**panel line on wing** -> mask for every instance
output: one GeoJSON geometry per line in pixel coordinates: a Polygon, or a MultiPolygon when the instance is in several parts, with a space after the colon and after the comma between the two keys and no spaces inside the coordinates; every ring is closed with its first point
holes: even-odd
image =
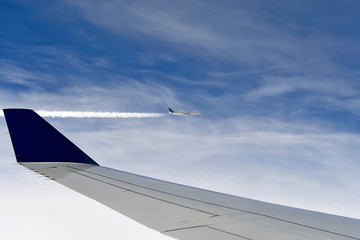
{"type": "Polygon", "coordinates": [[[161,232],[164,233],[176,231],[185,230],[197,228],[204,227],[208,226],[206,225],[200,225],[196,226],[192,226],[180,228],[166,230],[161,232]]]}
{"type": "Polygon", "coordinates": [[[236,234],[223,230],[219,229],[206,225],[200,225],[198,226],[193,226],[181,228],[173,229],[164,231],[161,233],[169,233],[173,232],[184,231],[194,229],[208,228],[216,231],[219,232],[227,234],[243,239],[250,240],[254,240],[252,239],[244,236],[238,235],[240,234],[236,234]]]}
{"type": "Polygon", "coordinates": [[[167,233],[172,232],[186,230],[205,227],[224,233],[229,234],[234,236],[244,238],[242,239],[252,240],[252,239],[236,234],[226,231],[222,230],[206,225],[200,225],[198,226],[193,226],[181,228],[166,230],[167,231],[163,231],[163,233],[167,233]]]}
{"type": "MultiPolygon", "coordinates": [[[[92,172],[81,169],[75,167],[67,166],[67,167],[85,172],[94,175],[120,182],[124,183],[141,188],[173,196],[197,202],[202,203],[208,204],[214,206],[221,207],[241,212],[253,214],[259,216],[265,217],[281,221],[299,226],[308,228],[332,234],[357,240],[360,240],[360,238],[355,237],[346,235],[341,233],[331,231],[315,227],[309,226],[305,224],[298,223],[283,219],[264,214],[254,212],[250,211],[218,204],[205,201],[188,197],[175,194],[156,189],[151,188],[118,179],[97,173],[92,172]]],[[[151,196],[143,193],[140,193],[130,189],[127,190],[138,194],[169,203],[190,209],[205,213],[210,215],[219,216],[218,215],[197,209],[193,208],[169,201],[151,196]]],[[[99,181],[99,179],[88,176],[84,174],[80,174],[79,172],[73,172],[99,181]]],[[[103,180],[102,182],[121,188],[123,188],[118,186],[114,184],[109,183],[103,180]]]]}
{"type": "Polygon", "coordinates": [[[221,232],[231,235],[245,239],[249,240],[253,240],[254,239],[247,238],[247,237],[236,234],[223,230],[218,229],[210,226],[205,226],[208,228],[221,232]]]}
{"type": "MultiPolygon", "coordinates": [[[[147,197],[164,202],[182,207],[207,214],[211,216],[211,217],[215,217],[219,215],[217,215],[209,212],[194,208],[188,206],[173,202],[159,198],[146,194],[139,192],[133,190],[128,188],[122,187],[119,186],[90,176],[74,171],[72,171],[68,170],[71,172],[85,177],[90,178],[97,181],[113,186],[127,191],[147,197]]],[[[95,174],[93,173],[95,175],[102,176],[102,177],[126,183],[126,182],[108,177],[105,177],[99,174],[95,174]]],[[[69,168],[77,169],[87,173],[92,173],[87,171],[84,170],[78,169],[74,167],[66,166],[69,168]]],[[[129,184],[132,185],[136,186],[136,184],[129,184]]]]}

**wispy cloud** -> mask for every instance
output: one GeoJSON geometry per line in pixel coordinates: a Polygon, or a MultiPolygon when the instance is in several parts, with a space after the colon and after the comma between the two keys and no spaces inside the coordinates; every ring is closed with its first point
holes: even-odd
{"type": "Polygon", "coordinates": [[[271,77],[263,79],[259,87],[252,90],[246,93],[245,98],[248,100],[257,100],[268,97],[276,97],[281,95],[305,90],[314,93],[320,93],[324,94],[323,97],[331,96],[344,97],[354,97],[359,96],[359,91],[346,82],[342,82],[331,78],[322,76],[318,76],[318,80],[315,76],[309,76],[305,74],[304,76],[296,77],[288,77],[284,76],[280,77],[271,77]]]}
{"type": "Polygon", "coordinates": [[[6,82],[12,84],[26,85],[28,86],[32,85],[34,81],[45,82],[52,81],[53,77],[49,74],[32,71],[20,66],[17,64],[8,60],[0,59],[0,77],[2,81],[2,82],[6,82]]]}
{"type": "Polygon", "coordinates": [[[82,87],[75,87],[63,88],[57,91],[57,93],[52,93],[42,89],[37,89],[24,92],[9,92],[5,90],[0,90],[1,94],[0,100],[3,108],[19,107],[49,110],[55,110],[92,111],[96,110],[109,111],[131,111],[138,112],[158,111],[162,110],[167,111],[167,107],[172,105],[179,105],[174,93],[167,88],[160,85],[142,83],[131,80],[114,85],[110,85],[104,88],[94,86],[82,87]]]}
{"type": "Polygon", "coordinates": [[[69,1],[68,3],[76,9],[87,20],[96,26],[116,34],[127,36],[146,36],[172,44],[173,48],[187,49],[205,57],[210,55],[220,57],[224,59],[240,61],[246,63],[259,63],[274,66],[280,66],[284,67],[290,64],[301,63],[326,55],[326,50],[337,44],[324,32],[305,29],[296,29],[300,27],[293,25],[281,26],[265,21],[261,15],[261,11],[251,4],[245,3],[240,3],[235,7],[230,4],[219,5],[209,2],[197,2],[197,8],[185,8],[189,4],[194,4],[189,2],[166,4],[154,0],[151,4],[139,4],[135,2],[129,2],[103,1],[99,2],[69,1]],[[306,36],[299,34],[302,30],[306,32],[306,36]],[[248,10],[251,10],[254,14],[250,14],[248,10]]]}

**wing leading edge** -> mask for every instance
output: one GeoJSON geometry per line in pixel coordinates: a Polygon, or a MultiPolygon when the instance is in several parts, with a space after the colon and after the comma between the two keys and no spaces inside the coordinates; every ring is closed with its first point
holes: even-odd
{"type": "Polygon", "coordinates": [[[201,240],[210,239],[233,240],[247,239],[260,240],[317,240],[324,239],[341,240],[360,239],[360,220],[337,216],[289,207],[228,195],[159,180],[100,166],[32,110],[20,109],[5,109],[4,113],[18,163],[23,166],[32,170],[97,201],[149,227],[181,240],[201,240]]]}

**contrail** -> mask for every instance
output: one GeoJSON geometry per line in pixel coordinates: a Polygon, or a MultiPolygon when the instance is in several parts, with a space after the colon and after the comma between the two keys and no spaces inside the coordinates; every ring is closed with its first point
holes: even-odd
{"type": "MultiPolygon", "coordinates": [[[[60,118],[153,118],[162,117],[166,115],[162,113],[151,113],[129,112],[102,112],[80,111],[53,111],[39,110],[35,110],[36,113],[43,117],[60,118]]],[[[2,117],[4,116],[3,111],[2,112],[1,110],[0,115],[2,117]]]]}

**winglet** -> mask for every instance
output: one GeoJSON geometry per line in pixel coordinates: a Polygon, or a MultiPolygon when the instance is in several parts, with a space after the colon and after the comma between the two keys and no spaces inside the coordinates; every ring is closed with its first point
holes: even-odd
{"type": "Polygon", "coordinates": [[[25,162],[69,162],[99,165],[57,130],[31,109],[3,109],[12,142],[17,161],[18,163],[25,162]]]}

